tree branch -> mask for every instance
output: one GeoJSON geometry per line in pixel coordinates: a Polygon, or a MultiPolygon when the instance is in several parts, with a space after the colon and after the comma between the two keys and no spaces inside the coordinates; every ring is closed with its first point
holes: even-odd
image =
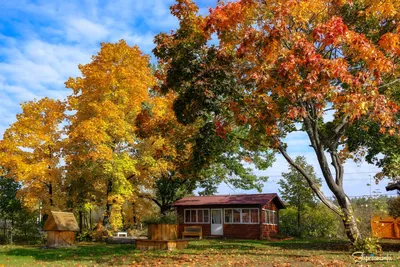
{"type": "Polygon", "coordinates": [[[381,85],[377,88],[383,88],[391,85],[395,83],[400,81],[400,79],[397,79],[393,81],[386,84],[381,85]]]}
{"type": "Polygon", "coordinates": [[[313,191],[324,204],[334,212],[339,215],[341,214],[340,209],[330,201],[328,200],[319,187],[306,172],[302,167],[295,163],[291,157],[290,157],[286,151],[286,150],[278,140],[278,149],[283,156],[289,164],[295,168],[295,169],[301,173],[306,180],[313,191]]]}
{"type": "Polygon", "coordinates": [[[139,194],[138,196],[142,198],[147,198],[145,199],[152,200],[160,209],[162,206],[162,204],[155,198],[149,194],[139,194]]]}

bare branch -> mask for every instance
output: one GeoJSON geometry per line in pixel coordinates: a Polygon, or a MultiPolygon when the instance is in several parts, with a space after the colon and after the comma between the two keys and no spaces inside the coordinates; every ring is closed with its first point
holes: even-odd
{"type": "Polygon", "coordinates": [[[400,79],[397,79],[393,81],[386,84],[381,85],[377,88],[383,88],[391,85],[400,81],[400,79]]]}
{"type": "Polygon", "coordinates": [[[334,212],[339,215],[341,214],[340,209],[330,201],[328,200],[319,187],[312,179],[303,168],[294,162],[292,158],[288,155],[285,149],[280,142],[279,144],[278,142],[278,149],[282,155],[283,155],[287,162],[303,175],[303,176],[307,181],[312,190],[325,205],[334,212]]]}

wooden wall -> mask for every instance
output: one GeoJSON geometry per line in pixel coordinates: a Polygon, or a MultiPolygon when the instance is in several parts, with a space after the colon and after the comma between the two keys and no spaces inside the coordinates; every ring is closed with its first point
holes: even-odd
{"type": "Polygon", "coordinates": [[[48,231],[47,234],[47,246],[50,247],[65,247],[69,246],[74,245],[75,241],[75,232],[65,231],[48,231]]]}
{"type": "MultiPolygon", "coordinates": [[[[260,228],[261,228],[260,233],[260,239],[266,239],[275,235],[278,234],[279,230],[279,214],[278,215],[278,224],[276,225],[274,225],[264,224],[265,220],[265,214],[261,209],[261,223],[262,221],[260,228]]],[[[278,211],[276,205],[272,202],[268,204],[263,206],[262,209],[265,209],[278,211]]]]}
{"type": "Polygon", "coordinates": [[[148,239],[151,240],[176,240],[178,236],[177,229],[177,225],[173,224],[151,224],[149,225],[148,226],[148,239]]]}

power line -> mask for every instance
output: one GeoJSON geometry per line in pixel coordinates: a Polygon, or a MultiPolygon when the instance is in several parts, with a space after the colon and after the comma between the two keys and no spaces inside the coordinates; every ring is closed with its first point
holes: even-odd
{"type": "MultiPolygon", "coordinates": [[[[351,175],[366,174],[375,174],[378,172],[355,172],[353,173],[344,173],[344,175],[351,175]]],[[[265,176],[272,177],[282,177],[282,175],[275,174],[273,175],[268,175],[268,174],[265,176]]],[[[324,175],[321,173],[316,173],[316,175],[324,175]]]]}
{"type": "MultiPolygon", "coordinates": [[[[343,180],[347,182],[356,181],[361,181],[359,182],[369,180],[369,178],[354,178],[352,179],[345,179],[343,180]]],[[[276,183],[280,181],[275,179],[273,180],[268,180],[265,182],[263,183],[276,183]]]]}

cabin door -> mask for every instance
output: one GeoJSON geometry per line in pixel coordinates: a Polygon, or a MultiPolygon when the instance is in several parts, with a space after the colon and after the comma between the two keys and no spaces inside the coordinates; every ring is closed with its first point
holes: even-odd
{"type": "Polygon", "coordinates": [[[211,209],[211,235],[223,235],[223,230],[222,213],[222,209],[211,209]]]}

